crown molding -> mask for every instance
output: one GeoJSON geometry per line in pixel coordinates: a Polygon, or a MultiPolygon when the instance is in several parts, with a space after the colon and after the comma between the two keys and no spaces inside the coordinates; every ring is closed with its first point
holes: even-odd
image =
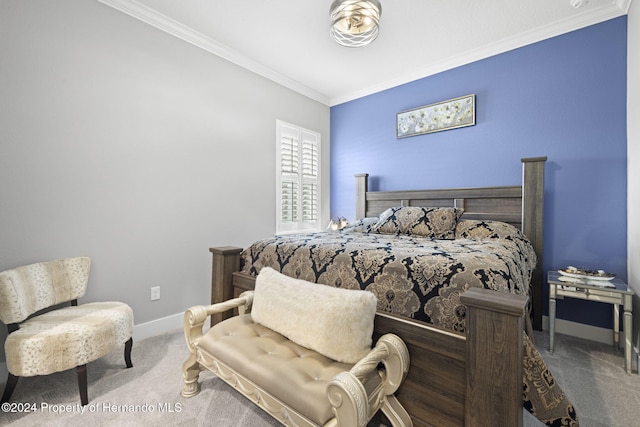
{"type": "Polygon", "coordinates": [[[255,73],[274,82],[325,105],[329,105],[329,98],[325,95],[310,88],[261,64],[214,40],[192,29],[133,0],[97,0],[102,3],[193,45],[255,73]]]}
{"type": "Polygon", "coordinates": [[[632,1],[633,0],[612,0],[615,5],[622,11],[626,14],[627,14],[630,8],[632,1]]]}
{"type": "Polygon", "coordinates": [[[611,6],[590,10],[558,23],[548,25],[501,40],[495,43],[486,45],[468,52],[462,55],[455,56],[423,68],[415,69],[408,73],[404,73],[391,80],[340,96],[331,98],[329,106],[334,106],[423,78],[429,76],[496,55],[557,36],[627,14],[628,9],[632,0],[612,0],[611,6]]]}
{"type": "Polygon", "coordinates": [[[390,80],[339,96],[329,97],[247,57],[228,47],[192,29],[133,0],[97,0],[102,3],[178,38],[305,96],[327,106],[333,106],[372,94],[451,69],[544,40],[627,14],[633,0],[612,0],[609,6],[588,10],[562,22],[545,26],[519,34],[465,53],[407,73],[403,73],[390,80]]]}

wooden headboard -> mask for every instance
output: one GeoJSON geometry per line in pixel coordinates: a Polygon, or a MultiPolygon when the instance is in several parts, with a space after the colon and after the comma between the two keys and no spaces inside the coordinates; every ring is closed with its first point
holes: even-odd
{"type": "Polygon", "coordinates": [[[521,229],[533,244],[538,260],[537,266],[533,273],[530,296],[532,305],[533,329],[542,330],[542,299],[543,232],[544,190],[544,164],[548,157],[521,158],[523,169],[522,184],[513,186],[396,191],[368,191],[368,174],[356,174],[356,219],[377,216],[389,207],[402,206],[443,207],[460,207],[465,210],[462,218],[469,219],[495,220],[509,223],[521,229]]]}

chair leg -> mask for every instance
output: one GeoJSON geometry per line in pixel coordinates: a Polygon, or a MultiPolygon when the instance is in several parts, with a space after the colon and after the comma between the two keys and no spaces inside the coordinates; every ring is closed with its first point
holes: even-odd
{"type": "Polygon", "coordinates": [[[133,366],[131,360],[131,353],[133,341],[131,336],[131,338],[125,343],[125,348],[124,355],[126,366],[127,368],[131,368],[133,366]]]}
{"type": "Polygon", "coordinates": [[[87,382],[87,364],[76,367],[76,371],[78,380],[79,391],[81,400],[81,405],[85,407],[88,403],[87,382]]]}
{"type": "Polygon", "coordinates": [[[203,370],[200,364],[197,360],[196,354],[191,354],[188,359],[184,362],[182,367],[183,387],[181,393],[182,397],[188,398],[199,394],[200,390],[200,385],[198,381],[200,372],[203,370]]]}
{"type": "MultiPolygon", "coordinates": [[[[88,386],[87,375],[87,364],[76,367],[80,397],[82,406],[86,406],[88,403],[88,394],[87,390],[88,386]]],[[[131,353],[133,341],[131,337],[125,344],[125,351],[124,355],[127,368],[132,368],[131,353]]],[[[15,384],[12,386],[15,387],[15,384]]]]}
{"type": "Polygon", "coordinates": [[[9,372],[3,395],[2,396],[1,403],[3,403],[8,402],[17,384],[19,377],[15,376],[10,373],[9,372]]]}

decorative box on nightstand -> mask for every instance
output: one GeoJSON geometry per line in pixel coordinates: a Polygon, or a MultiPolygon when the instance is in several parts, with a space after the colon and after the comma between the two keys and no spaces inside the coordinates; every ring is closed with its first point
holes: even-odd
{"type": "Polygon", "coordinates": [[[625,368],[627,373],[631,373],[632,333],[632,297],[634,293],[625,282],[616,277],[612,278],[593,277],[576,275],[565,275],[552,269],[547,275],[547,280],[550,288],[549,297],[549,320],[550,340],[549,351],[554,352],[554,342],[556,307],[556,299],[561,299],[565,297],[596,301],[608,303],[613,305],[614,326],[614,346],[619,347],[619,308],[621,304],[624,309],[624,342],[625,368]]]}

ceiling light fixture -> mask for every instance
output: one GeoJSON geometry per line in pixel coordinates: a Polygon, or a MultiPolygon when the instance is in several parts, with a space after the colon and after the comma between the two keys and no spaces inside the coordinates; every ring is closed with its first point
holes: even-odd
{"type": "Polygon", "coordinates": [[[382,10],[380,2],[376,0],[335,0],[330,7],[330,16],[331,22],[330,35],[336,42],[344,46],[351,47],[359,47],[364,46],[372,42],[378,36],[379,30],[378,24],[382,10]]]}

